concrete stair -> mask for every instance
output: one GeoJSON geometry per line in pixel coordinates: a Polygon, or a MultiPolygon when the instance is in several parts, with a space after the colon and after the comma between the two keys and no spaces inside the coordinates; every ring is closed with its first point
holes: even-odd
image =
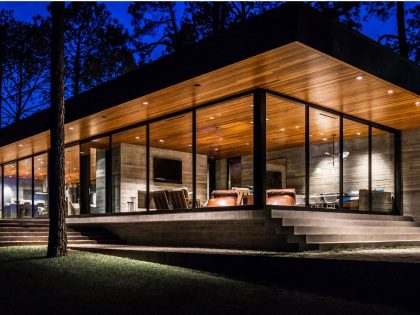
{"type": "Polygon", "coordinates": [[[287,236],[287,242],[291,244],[295,244],[298,250],[302,250],[317,249],[322,250],[340,248],[349,248],[364,247],[373,248],[377,247],[414,246],[420,245],[420,224],[416,222],[410,217],[406,216],[362,214],[354,213],[338,213],[334,212],[281,210],[271,210],[272,224],[277,235],[287,236]]]}
{"type": "MultiPolygon", "coordinates": [[[[0,247],[5,246],[15,246],[38,245],[47,245],[48,243],[49,224],[48,220],[36,219],[17,219],[15,220],[0,220],[0,247]]],[[[67,232],[68,245],[99,244],[119,244],[123,243],[119,238],[103,228],[95,226],[96,227],[82,226],[68,226],[67,232]]]]}

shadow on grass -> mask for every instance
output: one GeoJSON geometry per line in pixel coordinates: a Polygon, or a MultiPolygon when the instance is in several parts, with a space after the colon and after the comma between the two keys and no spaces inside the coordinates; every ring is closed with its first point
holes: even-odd
{"type": "Polygon", "coordinates": [[[411,311],[418,310],[417,290],[412,290],[420,281],[420,265],[405,263],[393,263],[374,261],[358,261],[311,258],[260,256],[255,256],[224,254],[207,254],[142,251],[134,251],[83,249],[92,252],[174,266],[214,273],[231,278],[248,282],[291,289],[342,298],[349,298],[356,301],[372,303],[377,303],[411,311]]]}

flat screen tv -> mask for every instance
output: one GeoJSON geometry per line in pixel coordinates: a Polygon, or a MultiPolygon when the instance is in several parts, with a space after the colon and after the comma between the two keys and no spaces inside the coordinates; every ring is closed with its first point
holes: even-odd
{"type": "Polygon", "coordinates": [[[160,182],[173,183],[182,184],[182,161],[178,160],[169,159],[161,158],[154,157],[153,162],[153,176],[155,182],[160,182]]]}

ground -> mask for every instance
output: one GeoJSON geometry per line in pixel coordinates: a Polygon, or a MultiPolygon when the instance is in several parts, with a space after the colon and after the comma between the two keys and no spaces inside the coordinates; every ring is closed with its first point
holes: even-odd
{"type": "Polygon", "coordinates": [[[46,313],[75,314],[208,314],[369,314],[409,314],[399,310],[380,305],[364,304],[347,300],[286,289],[279,286],[262,285],[189,269],[162,265],[125,258],[115,257],[93,253],[70,250],[68,257],[49,259],[45,258],[46,247],[10,247],[0,249],[0,314],[46,313]]]}

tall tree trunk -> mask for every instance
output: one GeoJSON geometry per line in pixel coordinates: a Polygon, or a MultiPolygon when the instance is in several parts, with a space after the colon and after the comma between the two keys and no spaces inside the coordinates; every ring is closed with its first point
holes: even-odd
{"type": "Polygon", "coordinates": [[[51,57],[51,98],[50,137],[51,141],[50,145],[48,169],[49,187],[49,215],[50,219],[49,230],[49,236],[47,256],[52,257],[65,256],[67,253],[67,234],[65,216],[65,191],[64,186],[65,182],[64,165],[64,119],[65,115],[64,100],[64,2],[51,2],[52,22],[51,57]]]}
{"type": "Polygon", "coordinates": [[[400,55],[408,59],[408,49],[406,36],[405,17],[404,2],[400,1],[398,2],[397,3],[397,17],[398,31],[398,35],[399,49],[400,55]]]}

